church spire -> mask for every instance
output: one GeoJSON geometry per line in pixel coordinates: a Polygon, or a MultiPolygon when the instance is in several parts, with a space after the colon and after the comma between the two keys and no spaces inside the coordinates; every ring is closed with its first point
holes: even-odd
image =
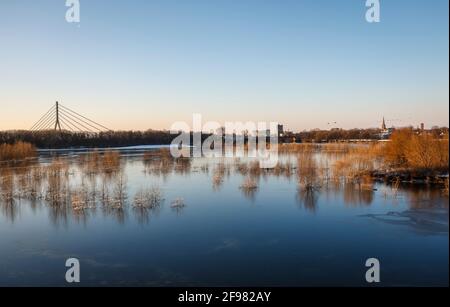
{"type": "Polygon", "coordinates": [[[385,119],[383,115],[382,128],[381,126],[382,130],[386,130],[387,129],[386,126],[385,119]]]}

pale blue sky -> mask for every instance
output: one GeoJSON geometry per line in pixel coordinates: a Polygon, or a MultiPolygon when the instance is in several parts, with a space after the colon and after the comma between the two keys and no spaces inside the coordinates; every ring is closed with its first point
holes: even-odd
{"type": "Polygon", "coordinates": [[[359,0],[176,0],[81,0],[81,23],[77,25],[65,22],[65,0],[0,0],[0,129],[29,128],[57,100],[71,108],[114,129],[168,129],[173,122],[180,120],[190,121],[193,112],[202,113],[205,120],[228,121],[279,121],[292,130],[332,127],[326,123],[337,121],[337,126],[345,128],[378,126],[383,114],[392,125],[448,125],[449,106],[449,65],[448,0],[381,0],[381,23],[371,25],[365,21],[365,0],[359,0]]]}

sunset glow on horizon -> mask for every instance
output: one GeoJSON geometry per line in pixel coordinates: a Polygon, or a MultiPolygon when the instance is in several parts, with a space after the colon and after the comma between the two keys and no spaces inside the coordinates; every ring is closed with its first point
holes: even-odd
{"type": "Polygon", "coordinates": [[[115,130],[169,129],[174,121],[192,122],[192,113],[201,113],[206,120],[221,122],[232,121],[278,121],[290,130],[379,127],[384,115],[388,126],[449,126],[449,97],[448,0],[438,0],[431,5],[426,1],[383,1],[381,23],[371,24],[366,22],[364,1],[284,1],[282,6],[278,1],[203,1],[137,1],[133,6],[124,1],[81,1],[81,23],[73,24],[65,22],[65,1],[0,1],[0,130],[28,129],[57,101],[115,130]]]}

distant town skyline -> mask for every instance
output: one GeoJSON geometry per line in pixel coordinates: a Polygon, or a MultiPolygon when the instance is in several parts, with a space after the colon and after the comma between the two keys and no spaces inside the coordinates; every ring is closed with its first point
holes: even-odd
{"type": "Polygon", "coordinates": [[[174,121],[192,121],[192,113],[201,113],[205,120],[221,122],[232,121],[278,121],[287,130],[378,128],[384,116],[387,126],[449,126],[449,97],[448,0],[381,1],[381,23],[369,24],[365,19],[365,1],[286,0],[282,1],[229,0],[143,1],[81,1],[81,19],[79,24],[67,23],[65,1],[43,0],[39,1],[5,0],[0,3],[0,130],[28,129],[57,101],[112,129],[125,130],[169,129],[174,121]]]}

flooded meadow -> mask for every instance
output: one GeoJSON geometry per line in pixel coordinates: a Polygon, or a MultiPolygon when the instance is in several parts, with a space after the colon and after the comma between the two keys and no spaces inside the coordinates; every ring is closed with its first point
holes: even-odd
{"type": "Polygon", "coordinates": [[[64,278],[66,258],[78,258],[81,266],[81,286],[360,286],[365,286],[366,258],[380,259],[382,285],[397,286],[415,286],[448,285],[448,187],[433,184],[398,181],[389,182],[377,181],[364,175],[367,170],[374,167],[373,162],[361,159],[345,146],[308,146],[281,149],[277,166],[271,169],[261,169],[257,161],[247,158],[173,158],[167,148],[143,147],[108,150],[83,150],[41,151],[36,159],[0,166],[0,286],[54,286],[67,285],[64,278]]]}

